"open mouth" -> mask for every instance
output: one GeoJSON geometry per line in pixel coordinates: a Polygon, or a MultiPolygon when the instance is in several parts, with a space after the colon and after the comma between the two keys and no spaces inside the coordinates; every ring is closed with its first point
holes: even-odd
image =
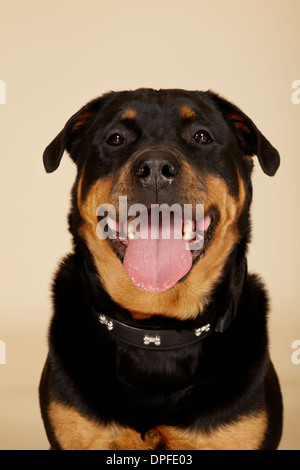
{"type": "Polygon", "coordinates": [[[165,223],[161,216],[156,221],[152,219],[149,211],[146,218],[146,224],[140,224],[141,220],[137,217],[130,217],[123,225],[109,217],[105,218],[109,232],[109,240],[115,252],[121,261],[128,276],[136,287],[142,290],[153,292],[161,292],[169,289],[188,274],[195,262],[205,255],[205,250],[213,235],[217,220],[214,209],[206,213],[203,218],[199,220],[183,219],[181,215],[171,214],[165,223]]]}

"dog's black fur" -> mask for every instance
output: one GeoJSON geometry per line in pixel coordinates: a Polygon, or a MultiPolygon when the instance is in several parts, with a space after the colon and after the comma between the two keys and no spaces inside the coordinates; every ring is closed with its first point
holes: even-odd
{"type": "MultiPolygon", "coordinates": [[[[41,381],[40,392],[41,410],[52,450],[66,448],[60,436],[63,431],[50,415],[49,406],[54,402],[73,410],[100,426],[116,423],[136,430],[142,441],[150,430],[164,425],[180,429],[188,429],[205,434],[238,421],[241,417],[250,419],[265,410],[267,418],[267,427],[257,449],[277,449],[280,440],[282,425],[282,404],[279,384],[269,356],[267,325],[268,299],[262,283],[258,277],[245,271],[245,258],[250,235],[249,210],[252,198],[251,174],[253,154],[257,156],[264,172],[273,177],[279,165],[279,155],[251,121],[240,109],[212,92],[192,92],[180,90],[159,90],[142,89],[132,92],[110,93],[90,102],[70,119],[63,130],[45,150],[44,163],[48,173],[56,169],[66,148],[79,170],[73,189],[69,223],[74,242],[74,251],[62,261],[53,284],[54,313],[49,334],[49,353],[41,381]],[[224,182],[229,195],[237,201],[239,197],[238,171],[244,186],[245,200],[236,224],[239,236],[230,251],[203,311],[196,317],[173,318],[171,310],[168,315],[136,316],[120,302],[116,303],[103,283],[88,242],[81,230],[83,222],[78,200],[78,188],[81,184],[81,199],[85,200],[94,184],[107,178],[114,181],[127,165],[134,165],[134,154],[157,145],[175,149],[188,164],[199,175],[213,175],[224,182]],[[214,332],[192,345],[166,351],[147,350],[128,345],[108,332],[99,322],[97,314],[102,312],[127,324],[139,327],[151,326],[179,330],[214,322],[234,305],[234,312],[224,332],[214,332]],[[212,142],[196,143],[192,137],[202,128],[212,137],[212,142]],[[129,109],[135,111],[124,120],[119,117],[129,109]],[[179,115],[184,105],[192,112],[179,115]]],[[[148,205],[153,202],[189,202],[189,188],[171,184],[157,192],[136,183],[133,175],[128,183],[134,193],[135,201],[148,205]]],[[[162,437],[153,448],[174,449],[171,442],[162,437]]],[[[214,250],[214,232],[205,251],[205,258],[214,250]]],[[[201,261],[200,257],[194,261],[192,269],[200,269],[201,261]]],[[[110,245],[111,256],[122,258],[110,245]]],[[[217,222],[221,214],[214,208],[217,222]]]]}

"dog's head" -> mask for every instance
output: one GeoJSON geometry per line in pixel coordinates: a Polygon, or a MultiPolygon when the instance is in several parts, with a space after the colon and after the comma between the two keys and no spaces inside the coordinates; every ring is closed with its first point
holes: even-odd
{"type": "Polygon", "coordinates": [[[111,298],[139,319],[153,314],[171,316],[183,319],[193,318],[202,311],[223,274],[225,264],[238,245],[246,246],[249,234],[249,208],[252,197],[251,175],[254,155],[258,157],[261,167],[266,174],[273,176],[279,165],[279,155],[254,124],[239,108],[212,92],[195,92],[180,90],[161,90],[141,89],[136,91],[112,92],[90,102],[69,119],[64,128],[44,151],[44,163],[47,173],[56,170],[66,149],[77,166],[78,172],[73,191],[73,213],[77,214],[70,226],[73,234],[83,240],[91,253],[102,284],[111,298]],[[167,237],[162,236],[162,220],[167,207],[169,212],[164,224],[170,231],[167,237]],[[152,210],[159,208],[163,215],[155,219],[152,210]]]}

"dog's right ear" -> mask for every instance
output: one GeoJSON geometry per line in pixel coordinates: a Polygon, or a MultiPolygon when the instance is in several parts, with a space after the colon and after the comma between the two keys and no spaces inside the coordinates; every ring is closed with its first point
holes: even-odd
{"type": "Polygon", "coordinates": [[[91,122],[100,109],[102,109],[104,104],[113,99],[115,94],[113,91],[91,101],[84,106],[69,119],[62,130],[46,148],[43,154],[43,162],[47,173],[51,173],[57,169],[60,163],[62,157],[65,150],[67,150],[74,162],[77,163],[77,158],[74,150],[87,125],[91,122]]]}
{"type": "Polygon", "coordinates": [[[43,162],[47,173],[51,173],[57,169],[59,165],[64,152],[66,150],[70,152],[74,139],[81,134],[87,123],[91,121],[95,113],[90,109],[88,104],[82,108],[69,119],[62,130],[55,138],[46,148],[43,154],[43,162]]]}

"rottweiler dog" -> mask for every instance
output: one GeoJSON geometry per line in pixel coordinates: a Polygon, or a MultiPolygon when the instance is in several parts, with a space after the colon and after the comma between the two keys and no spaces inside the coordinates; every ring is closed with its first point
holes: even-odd
{"type": "Polygon", "coordinates": [[[282,401],[279,383],[269,355],[267,326],[268,296],[262,282],[257,275],[247,272],[247,245],[250,239],[251,174],[255,155],[263,171],[271,177],[276,173],[280,162],[279,154],[253,123],[238,107],[212,91],[201,91],[139,89],[134,91],[110,92],[88,103],[69,119],[63,129],[44,151],[43,159],[46,172],[57,170],[65,149],[77,166],[77,176],[72,191],[69,226],[73,239],[73,252],[62,261],[53,281],[53,297],[54,311],[49,332],[49,352],[40,382],[40,405],[47,435],[52,449],[145,450],[198,450],[207,449],[266,450],[278,448],[282,430],[282,401]],[[152,208],[169,207],[169,231],[179,230],[182,236],[161,237],[162,212],[152,219],[152,208]],[[157,235],[143,238],[145,223],[157,235]],[[187,206],[191,208],[189,219],[179,212],[187,206]],[[203,207],[202,217],[195,212],[198,207],[203,207]],[[142,222],[140,207],[146,208],[142,222]]]}

